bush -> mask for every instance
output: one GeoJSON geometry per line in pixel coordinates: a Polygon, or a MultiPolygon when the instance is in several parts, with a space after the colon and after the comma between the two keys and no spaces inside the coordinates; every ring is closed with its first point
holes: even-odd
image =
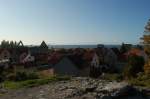
{"type": "Polygon", "coordinates": [[[143,57],[134,55],[135,56],[130,56],[128,59],[128,64],[125,68],[123,74],[126,79],[130,79],[134,77],[137,77],[137,73],[142,72],[143,72],[144,60],[144,58],[143,57]]]}
{"type": "Polygon", "coordinates": [[[31,72],[33,73],[30,73],[26,76],[28,76],[28,79],[38,79],[39,77],[37,73],[35,72],[31,72]]]}
{"type": "Polygon", "coordinates": [[[137,78],[135,78],[128,80],[130,84],[137,86],[147,87],[150,88],[150,75],[145,75],[144,73],[140,73],[140,75],[139,73],[137,78]]]}
{"type": "Polygon", "coordinates": [[[28,73],[24,72],[17,72],[15,76],[15,74],[13,75],[9,75],[11,76],[7,79],[9,80],[22,81],[28,80],[37,79],[39,78],[38,74],[35,72],[28,73]]]}
{"type": "Polygon", "coordinates": [[[28,78],[27,74],[25,73],[27,72],[18,72],[17,71],[16,76],[15,80],[17,81],[21,81],[29,79],[28,78]]]}

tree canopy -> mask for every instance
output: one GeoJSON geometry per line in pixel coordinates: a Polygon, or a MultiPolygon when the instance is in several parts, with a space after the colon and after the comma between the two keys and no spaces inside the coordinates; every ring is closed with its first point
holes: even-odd
{"type": "Polygon", "coordinates": [[[0,42],[2,43],[1,44],[0,47],[3,48],[16,48],[23,47],[23,45],[22,41],[17,42],[15,41],[9,41],[4,40],[0,42]]]}

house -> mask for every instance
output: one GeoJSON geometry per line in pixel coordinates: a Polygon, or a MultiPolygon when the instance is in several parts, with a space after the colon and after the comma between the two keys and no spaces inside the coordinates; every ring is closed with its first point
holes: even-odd
{"type": "Polygon", "coordinates": [[[35,60],[34,56],[31,56],[31,54],[29,52],[24,59],[23,58],[22,63],[34,62],[35,60]]]}
{"type": "Polygon", "coordinates": [[[117,57],[115,53],[110,49],[109,48],[101,47],[103,48],[98,48],[94,49],[96,50],[96,53],[99,58],[99,64],[104,64],[108,66],[109,66],[109,68],[110,70],[115,68],[113,67],[115,66],[117,61],[117,57]]]}
{"type": "Polygon", "coordinates": [[[23,52],[19,57],[19,62],[21,63],[25,63],[23,62],[26,57],[28,54],[29,53],[23,52]]]}
{"type": "Polygon", "coordinates": [[[29,47],[29,51],[30,51],[32,55],[39,54],[47,54],[48,52],[48,47],[44,41],[43,41],[40,46],[37,46],[29,47]]]}
{"type": "Polygon", "coordinates": [[[120,58],[119,58],[121,54],[120,50],[118,49],[120,48],[116,48],[114,47],[110,49],[117,55],[117,60],[120,60],[120,58]]]}
{"type": "Polygon", "coordinates": [[[25,58],[25,54],[29,53],[28,52],[28,48],[26,47],[20,47],[18,48],[12,48],[10,49],[11,55],[11,60],[12,64],[20,64],[20,62],[24,55],[25,58]]]}
{"type": "Polygon", "coordinates": [[[71,75],[75,76],[79,75],[79,70],[75,64],[66,56],[62,57],[62,58],[58,63],[53,66],[54,73],[56,74],[67,75],[71,75]]]}
{"type": "Polygon", "coordinates": [[[0,49],[0,60],[6,59],[10,59],[11,58],[11,54],[9,50],[5,49],[0,49]]]}
{"type": "Polygon", "coordinates": [[[63,71],[64,73],[62,74],[69,74],[73,75],[88,76],[89,74],[89,67],[91,67],[87,64],[88,63],[84,61],[86,60],[82,58],[84,58],[83,55],[84,54],[75,53],[71,52],[73,53],[65,53],[65,54],[60,51],[56,50],[58,51],[55,51],[49,55],[49,64],[53,69],[56,74],[58,74],[62,72],[57,72],[58,68],[59,69],[63,71]],[[63,67],[64,69],[67,68],[67,69],[66,70],[66,71],[62,69],[61,68],[63,67]],[[57,67],[55,70],[55,66],[57,67]],[[62,64],[64,65],[59,65],[61,64],[64,63],[62,64]],[[64,61],[68,61],[66,62],[64,61]],[[60,63],[61,61],[62,63],[60,63]],[[67,67],[69,67],[68,69],[67,67]],[[69,61],[69,64],[68,62],[69,61]],[[70,66],[69,65],[70,63],[70,66]]]}
{"type": "Polygon", "coordinates": [[[94,76],[95,77],[99,76],[102,72],[111,72],[115,70],[117,68],[115,67],[117,62],[117,58],[116,54],[111,50],[112,49],[106,48],[103,46],[97,45],[99,46],[95,49],[95,53],[91,62],[90,72],[90,76],[94,76]]]}
{"type": "Polygon", "coordinates": [[[30,50],[31,55],[35,57],[35,61],[37,65],[45,64],[48,63],[48,57],[49,51],[48,47],[44,41],[43,41],[40,46],[29,47],[29,52],[30,50]]]}
{"type": "Polygon", "coordinates": [[[91,62],[91,66],[98,67],[99,67],[100,61],[99,60],[99,56],[95,53],[91,62]]]}

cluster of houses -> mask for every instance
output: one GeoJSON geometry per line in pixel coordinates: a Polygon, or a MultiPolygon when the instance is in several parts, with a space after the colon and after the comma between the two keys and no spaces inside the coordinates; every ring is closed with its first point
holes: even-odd
{"type": "Polygon", "coordinates": [[[119,49],[117,48],[107,48],[103,45],[98,45],[97,48],[89,49],[78,48],[72,49],[49,49],[49,48],[44,41],[43,41],[40,46],[31,46],[29,47],[21,45],[23,47],[15,48],[0,48],[0,67],[4,67],[7,68],[17,66],[17,67],[22,66],[25,68],[32,69],[32,67],[36,68],[38,70],[42,73],[46,75],[60,74],[65,75],[84,76],[96,76],[104,72],[112,72],[118,70],[119,65],[121,60],[122,63],[124,62],[122,60],[126,60],[129,55],[136,55],[144,57],[145,60],[147,60],[147,56],[142,49],[134,48],[130,48],[127,52],[121,53],[119,49]]]}
{"type": "Polygon", "coordinates": [[[18,47],[16,48],[0,48],[0,67],[4,67],[18,65],[18,66],[21,65],[26,66],[24,67],[29,66],[33,66],[37,64],[34,64],[38,61],[40,61],[45,60],[48,56],[48,50],[49,50],[47,45],[46,45],[44,41],[43,41],[40,46],[36,46],[32,47],[23,46],[23,43],[22,45],[18,45],[18,47]]]}

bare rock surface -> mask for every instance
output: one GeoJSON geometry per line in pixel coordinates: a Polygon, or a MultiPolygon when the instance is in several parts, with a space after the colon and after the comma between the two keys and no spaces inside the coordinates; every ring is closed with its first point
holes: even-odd
{"type": "Polygon", "coordinates": [[[6,93],[5,94],[0,96],[0,99],[150,99],[148,96],[145,96],[135,88],[134,88],[125,82],[117,82],[113,81],[113,82],[97,79],[78,77],[76,77],[68,81],[62,81],[50,83],[49,84],[31,88],[27,88],[16,90],[1,90],[6,93]]]}

